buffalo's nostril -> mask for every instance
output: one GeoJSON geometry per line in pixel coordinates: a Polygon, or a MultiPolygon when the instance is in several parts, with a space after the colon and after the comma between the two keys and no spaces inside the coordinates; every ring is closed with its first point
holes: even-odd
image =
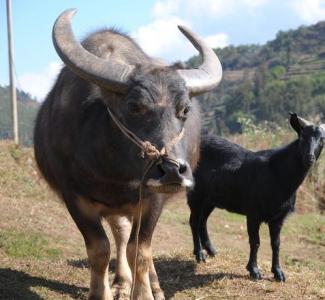
{"type": "Polygon", "coordinates": [[[179,172],[180,174],[184,174],[187,170],[187,165],[185,164],[180,164],[179,168],[179,172]]]}

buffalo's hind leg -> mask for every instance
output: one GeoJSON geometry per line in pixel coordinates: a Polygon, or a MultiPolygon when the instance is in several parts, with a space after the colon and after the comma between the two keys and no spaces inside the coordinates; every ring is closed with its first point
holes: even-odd
{"type": "Polygon", "coordinates": [[[131,288],[132,278],[131,270],[128,263],[126,254],[127,244],[129,240],[130,235],[132,226],[132,222],[130,217],[124,216],[110,216],[106,218],[110,226],[115,240],[116,248],[116,268],[115,275],[112,288],[114,299],[129,299],[130,295],[131,288]]]}
{"type": "Polygon", "coordinates": [[[64,200],[71,216],[82,234],[85,242],[90,268],[91,275],[90,284],[90,289],[88,299],[91,300],[112,300],[113,298],[109,287],[108,268],[110,253],[110,244],[101,222],[101,217],[97,208],[91,201],[73,196],[64,195],[64,200]]]}
{"type": "Polygon", "coordinates": [[[207,252],[208,255],[211,256],[215,256],[217,252],[216,251],[210,240],[207,228],[207,221],[209,216],[214,209],[214,207],[215,206],[212,205],[204,207],[201,217],[200,224],[199,232],[200,238],[201,243],[203,247],[207,252]]]}

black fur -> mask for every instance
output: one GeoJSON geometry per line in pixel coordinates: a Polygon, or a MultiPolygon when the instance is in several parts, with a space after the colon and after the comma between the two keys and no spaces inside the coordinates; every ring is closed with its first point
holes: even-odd
{"type": "Polygon", "coordinates": [[[322,150],[324,140],[320,128],[312,125],[302,128],[298,122],[297,115],[293,114],[290,119],[291,126],[298,132],[298,139],[281,148],[253,152],[220,137],[214,136],[204,136],[201,145],[201,159],[194,176],[196,182],[195,189],[188,193],[188,201],[191,211],[190,223],[192,231],[194,244],[194,251],[197,261],[201,261],[205,259],[203,247],[212,257],[216,252],[209,239],[207,228],[207,218],[215,207],[224,209],[247,216],[247,227],[251,251],[247,268],[253,278],[260,279],[261,275],[257,267],[257,253],[260,242],[259,237],[259,227],[262,222],[266,222],[269,227],[273,253],[272,264],[272,270],[276,280],[285,281],[285,276],[280,267],[279,262],[280,231],[285,218],[289,213],[294,211],[296,196],[296,190],[303,181],[311,165],[319,156],[322,150]]]}

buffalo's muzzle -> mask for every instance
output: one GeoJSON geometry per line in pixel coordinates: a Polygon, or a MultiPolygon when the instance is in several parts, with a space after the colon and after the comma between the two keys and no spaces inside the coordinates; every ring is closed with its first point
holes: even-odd
{"type": "Polygon", "coordinates": [[[152,191],[160,193],[176,193],[186,189],[187,188],[191,188],[193,185],[193,180],[192,173],[188,164],[188,163],[178,159],[178,164],[172,163],[168,161],[164,161],[157,165],[156,167],[158,170],[159,175],[158,178],[151,178],[146,182],[146,186],[152,191]]]}

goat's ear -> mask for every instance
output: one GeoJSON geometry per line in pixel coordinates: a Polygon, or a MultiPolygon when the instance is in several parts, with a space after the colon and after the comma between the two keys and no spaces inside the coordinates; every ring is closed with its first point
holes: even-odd
{"type": "Polygon", "coordinates": [[[295,113],[290,112],[289,115],[290,113],[290,124],[295,131],[296,131],[298,135],[300,135],[302,127],[301,126],[299,122],[297,114],[295,113]]]}
{"type": "Polygon", "coordinates": [[[322,134],[322,138],[325,139],[325,124],[321,124],[320,127],[322,134]]]}

